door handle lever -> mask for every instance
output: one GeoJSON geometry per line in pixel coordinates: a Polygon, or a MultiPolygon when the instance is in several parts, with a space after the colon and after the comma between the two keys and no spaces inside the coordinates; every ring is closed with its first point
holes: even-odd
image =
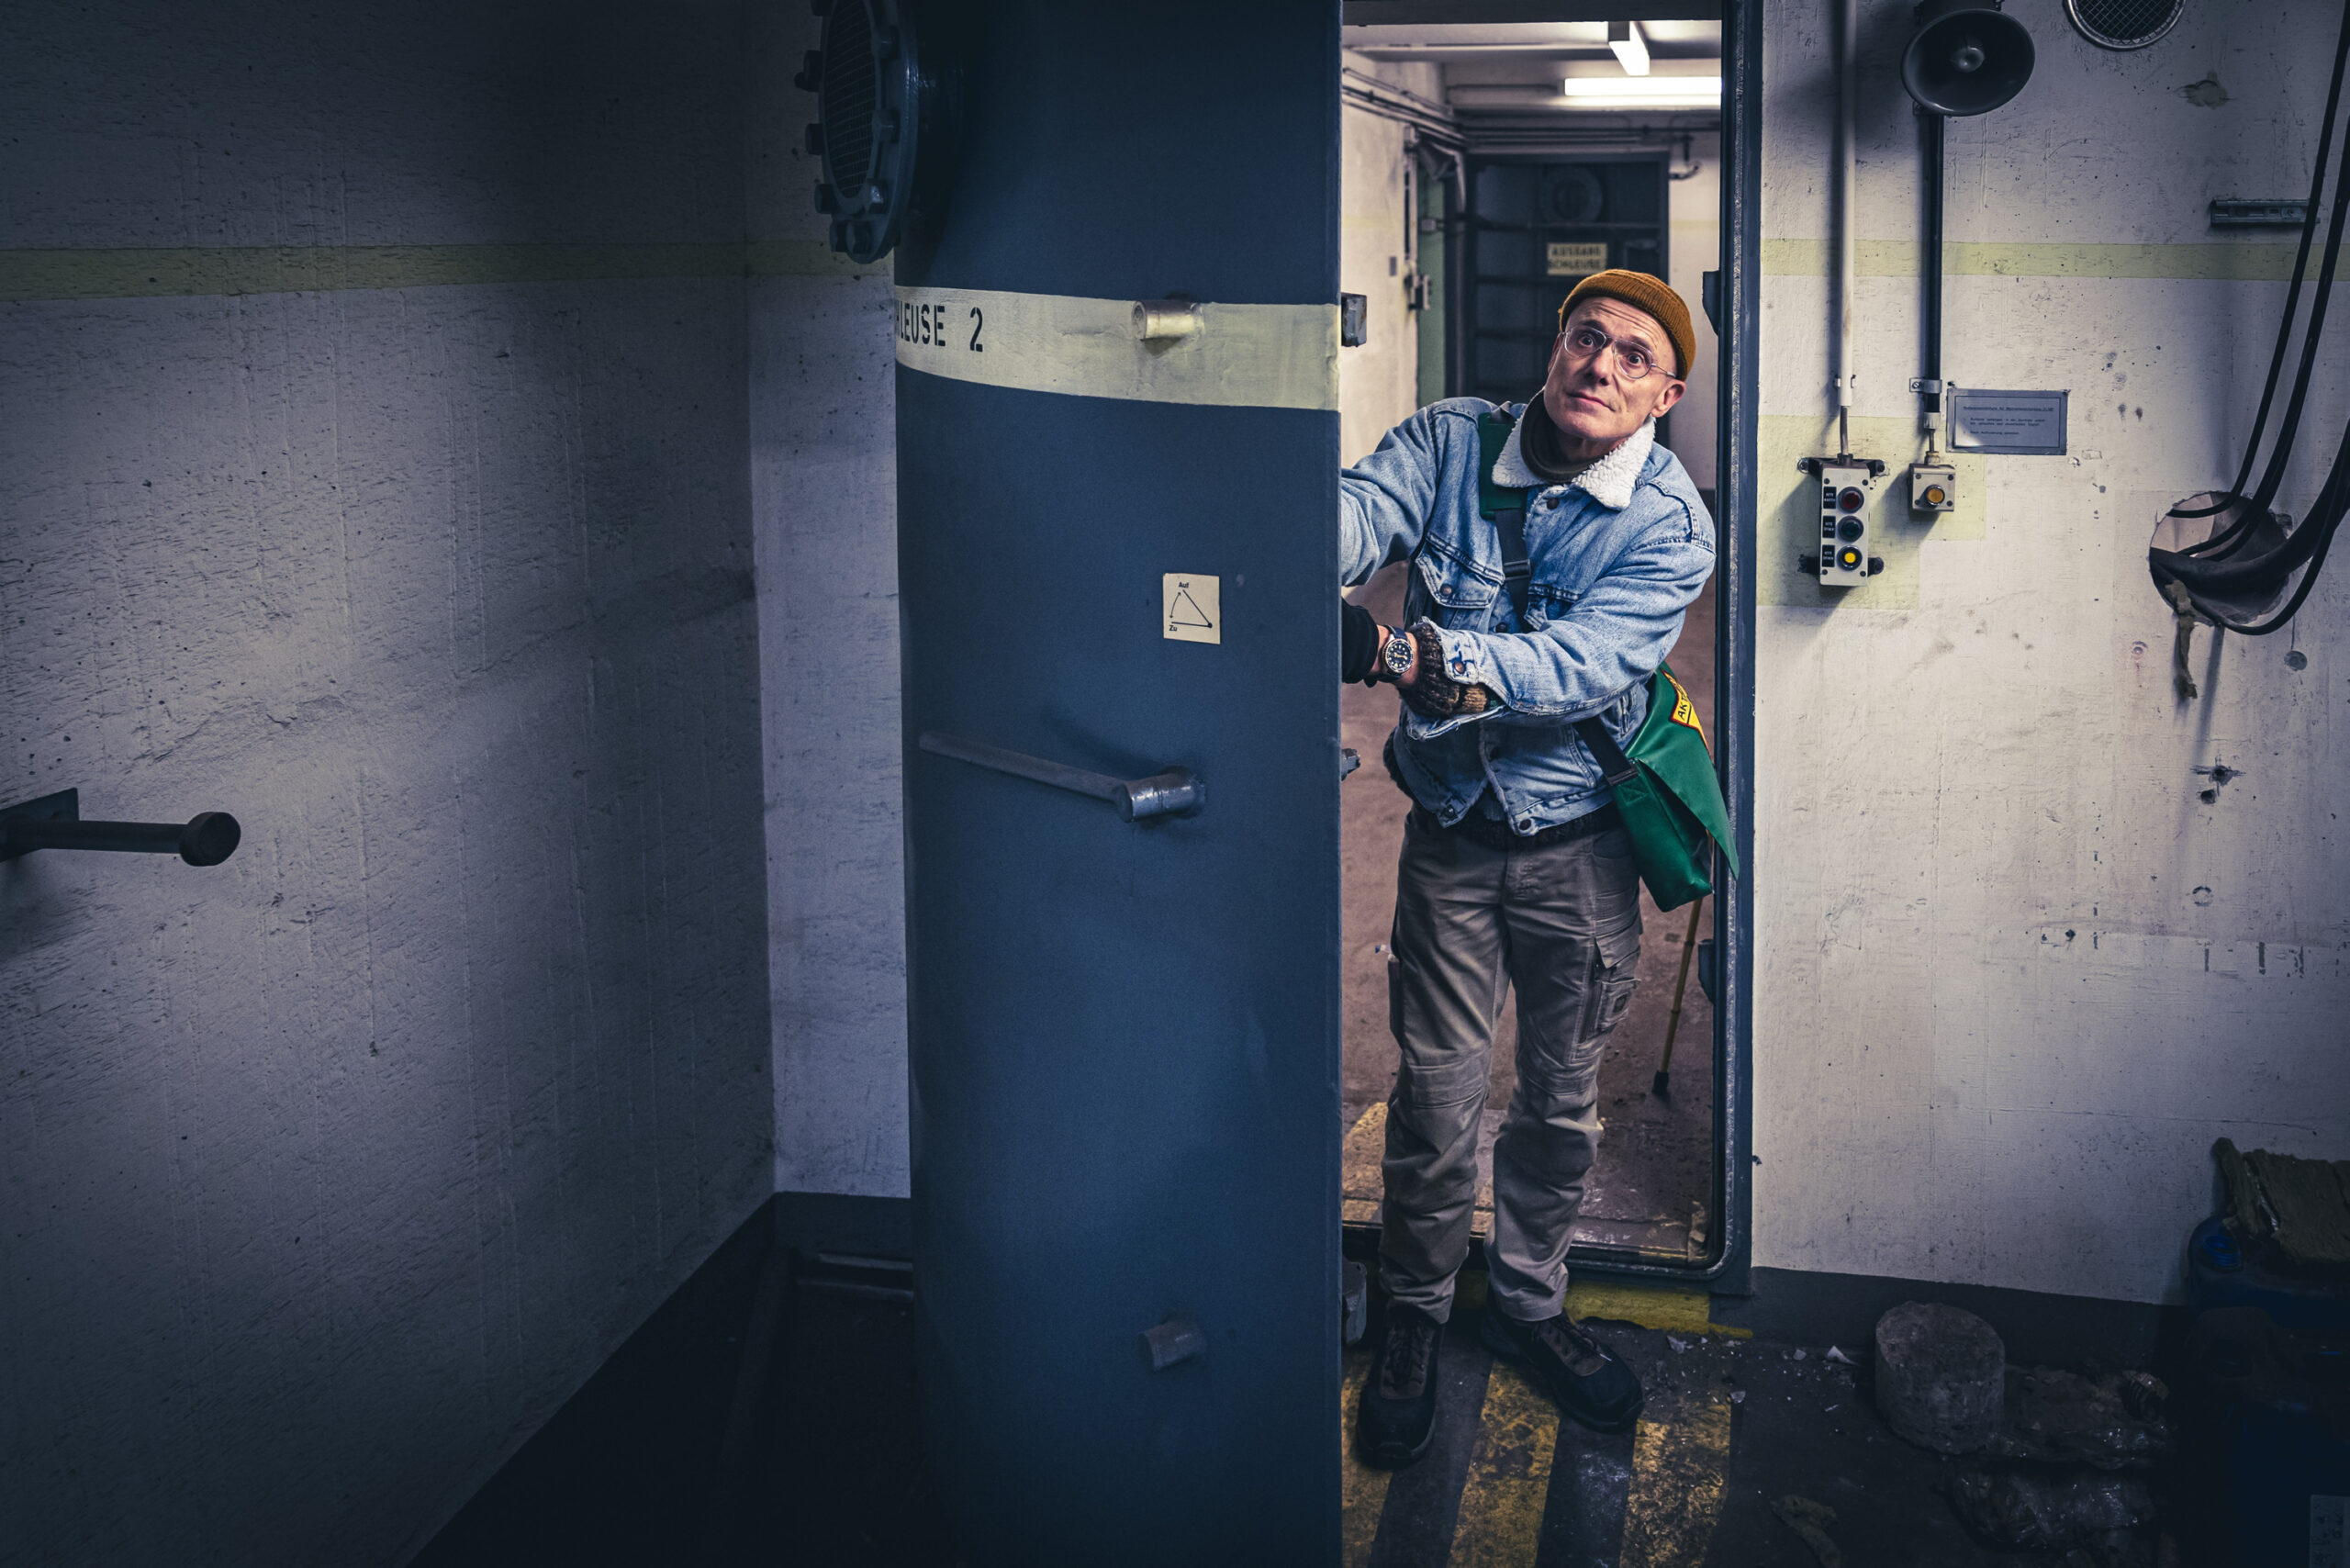
{"type": "Polygon", "coordinates": [[[1154,817],[1197,814],[1204,806],[1204,783],[1188,768],[1174,766],[1147,778],[1124,780],[964,738],[927,731],[919,737],[918,746],[924,751],[1103,801],[1116,808],[1122,819],[1130,822],[1154,817]]]}
{"type": "Polygon", "coordinates": [[[84,821],[78,816],[78,790],[71,789],[0,810],[0,861],[10,860],[43,848],[175,854],[191,866],[206,867],[222,863],[233,854],[241,840],[241,827],[232,814],[218,812],[200,812],[185,823],[84,821]]]}

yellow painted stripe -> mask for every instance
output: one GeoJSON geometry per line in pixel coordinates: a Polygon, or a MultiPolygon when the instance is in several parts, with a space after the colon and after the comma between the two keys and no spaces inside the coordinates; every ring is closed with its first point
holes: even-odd
{"type": "Polygon", "coordinates": [[[195,297],[388,289],[472,285],[693,277],[868,275],[887,273],[886,263],[862,267],[812,241],[699,244],[464,244],[0,250],[0,300],[14,302],[153,297],[195,297]]]}
{"type": "Polygon", "coordinates": [[[1154,402],[1336,410],[1338,313],[1335,305],[1202,304],[1202,330],[1181,339],[1144,342],[1133,336],[1134,300],[900,286],[897,362],[933,375],[1008,388],[1154,402]]]}
{"type": "Polygon", "coordinates": [[[1354,1358],[1344,1382],[1341,1403],[1342,1500],[1342,1562],[1345,1568],[1365,1568],[1374,1542],[1393,1473],[1363,1464],[1356,1455],[1352,1428],[1361,1393],[1371,1363],[1368,1356],[1354,1358]]]}
{"type": "MultiPolygon", "coordinates": [[[[1943,252],[1945,274],[2122,279],[2265,281],[2289,279],[2297,245],[2268,242],[2192,242],[2171,244],[2021,242],[1947,242],[1943,252]]],[[[1770,275],[1825,276],[1830,269],[1830,241],[1823,239],[1765,239],[1762,247],[1762,268],[1770,275]]],[[[1863,276],[1913,277],[1919,274],[1922,245],[1915,241],[1861,240],[1855,242],[1855,266],[1863,276]]]]}
{"type": "Polygon", "coordinates": [[[1535,1560],[1549,1490],[1559,1417],[1556,1406],[1510,1363],[1497,1361],[1492,1368],[1481,1417],[1481,1429],[1463,1487],[1449,1562],[1452,1568],[1526,1568],[1535,1560]]]}
{"type": "Polygon", "coordinates": [[[1635,1434],[1633,1463],[1618,1568],[1698,1568],[1705,1562],[1725,1492],[1725,1468],[1731,1439],[1731,1407],[1725,1389],[1718,1387],[1690,1400],[1684,1407],[1656,1420],[1640,1420],[1635,1434]]]}
{"type": "Polygon", "coordinates": [[[1709,1316],[1710,1296],[1703,1289],[1575,1280],[1571,1283],[1566,1304],[1567,1316],[1578,1321],[1588,1316],[1630,1323],[1640,1327],[1697,1335],[1711,1334],[1740,1338],[1751,1338],[1751,1330],[1713,1323],[1709,1316]]]}

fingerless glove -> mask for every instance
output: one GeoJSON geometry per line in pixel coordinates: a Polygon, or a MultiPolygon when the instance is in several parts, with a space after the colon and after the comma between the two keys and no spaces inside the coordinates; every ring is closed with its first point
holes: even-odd
{"type": "Polygon", "coordinates": [[[1482,712],[1494,700],[1492,693],[1481,684],[1455,682],[1446,672],[1444,650],[1434,625],[1424,619],[1411,629],[1418,657],[1412,684],[1400,688],[1404,702],[1422,717],[1436,720],[1482,712]]]}

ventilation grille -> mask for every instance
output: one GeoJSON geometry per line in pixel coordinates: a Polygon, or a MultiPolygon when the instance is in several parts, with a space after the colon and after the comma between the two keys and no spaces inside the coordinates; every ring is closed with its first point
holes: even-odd
{"type": "Polygon", "coordinates": [[[870,178],[878,83],[872,46],[872,20],[865,0],[840,0],[825,38],[822,102],[824,146],[834,188],[852,200],[870,178]]]}
{"type": "Polygon", "coordinates": [[[2066,8],[2077,30],[2096,45],[2112,50],[2133,50],[2149,45],[2166,34],[2180,19],[2187,0],[2066,0],[2066,8]]]}

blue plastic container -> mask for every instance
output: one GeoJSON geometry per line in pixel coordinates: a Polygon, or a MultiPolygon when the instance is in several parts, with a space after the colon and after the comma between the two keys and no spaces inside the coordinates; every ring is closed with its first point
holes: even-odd
{"type": "Polygon", "coordinates": [[[2257,1307],[2216,1308],[2197,1320],[2186,1345],[2186,1384],[2190,1436],[2188,1472],[2197,1484],[2206,1560],[2226,1568],[2301,1568],[2343,1562],[2344,1499],[2350,1498],[2350,1336],[2281,1330],[2257,1307]]]}
{"type": "Polygon", "coordinates": [[[2188,1243],[2187,1296],[2190,1320],[2212,1309],[2240,1306],[2258,1307],[2280,1329],[2350,1334],[2350,1280],[2315,1281],[2281,1273],[2264,1266],[2257,1255],[2248,1255],[2223,1228],[2221,1219],[2215,1215],[2194,1227],[2188,1243]]]}

